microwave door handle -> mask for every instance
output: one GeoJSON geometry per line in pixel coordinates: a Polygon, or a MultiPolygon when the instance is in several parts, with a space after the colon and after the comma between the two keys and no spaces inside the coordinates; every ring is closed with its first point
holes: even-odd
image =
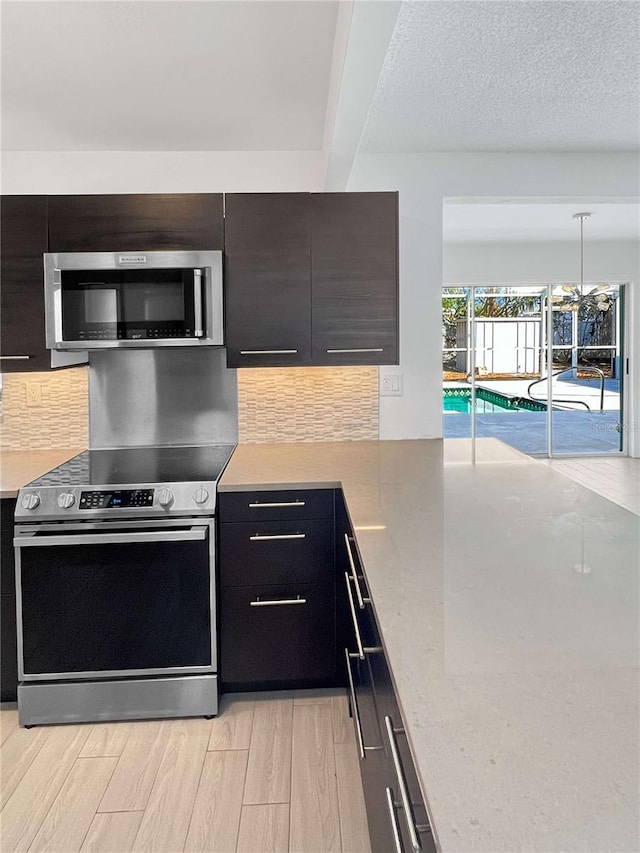
{"type": "Polygon", "coordinates": [[[193,269],[194,305],[194,337],[203,337],[204,333],[203,328],[202,293],[202,269],[193,269]]]}

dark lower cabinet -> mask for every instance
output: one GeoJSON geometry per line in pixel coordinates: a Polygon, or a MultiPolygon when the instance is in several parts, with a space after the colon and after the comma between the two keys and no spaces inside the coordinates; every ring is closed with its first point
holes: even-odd
{"type": "Polygon", "coordinates": [[[219,576],[220,674],[222,690],[231,691],[329,686],[337,684],[336,651],[336,603],[334,529],[334,490],[275,491],[220,493],[218,508],[219,576]]]}
{"type": "Polygon", "coordinates": [[[0,591],[1,607],[0,620],[0,702],[15,702],[17,697],[17,679],[16,604],[15,581],[15,567],[13,543],[13,529],[16,500],[7,498],[0,501],[0,558],[1,562],[0,591]]]}
{"type": "Polygon", "coordinates": [[[113,194],[49,196],[49,252],[88,252],[222,250],[224,244],[223,194],[113,194]]]}
{"type": "Polygon", "coordinates": [[[223,683],[227,690],[276,687],[284,685],[317,686],[331,682],[335,676],[334,591],[332,583],[316,584],[287,584],[253,586],[222,589],[220,604],[221,608],[220,667],[223,683]]]}
{"type": "Polygon", "coordinates": [[[339,624],[339,641],[343,644],[350,696],[350,703],[360,757],[360,767],[366,806],[372,853],[406,853],[414,852],[435,853],[435,845],[417,775],[367,586],[342,496],[339,492],[336,498],[336,556],[338,576],[342,575],[344,583],[338,578],[337,612],[347,614],[339,624]]]}

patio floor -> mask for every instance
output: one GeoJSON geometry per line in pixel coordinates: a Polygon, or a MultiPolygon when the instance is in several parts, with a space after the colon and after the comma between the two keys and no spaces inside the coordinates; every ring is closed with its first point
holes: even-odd
{"type": "MultiPolygon", "coordinates": [[[[619,411],[610,410],[602,412],[553,411],[553,453],[595,453],[620,452],[620,434],[616,428],[620,418],[619,411]]],[[[547,412],[509,411],[503,413],[481,414],[476,415],[476,433],[478,437],[494,437],[525,453],[533,455],[547,455],[546,435],[547,412]]],[[[444,414],[444,438],[468,438],[471,434],[471,414],[454,412],[444,414]]]]}

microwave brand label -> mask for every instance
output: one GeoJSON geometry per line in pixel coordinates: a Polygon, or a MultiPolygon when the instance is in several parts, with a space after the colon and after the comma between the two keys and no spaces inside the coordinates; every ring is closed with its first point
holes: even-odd
{"type": "Polygon", "coordinates": [[[121,255],[118,259],[118,263],[122,263],[133,264],[131,263],[140,264],[146,264],[147,260],[146,256],[142,255],[121,255]]]}

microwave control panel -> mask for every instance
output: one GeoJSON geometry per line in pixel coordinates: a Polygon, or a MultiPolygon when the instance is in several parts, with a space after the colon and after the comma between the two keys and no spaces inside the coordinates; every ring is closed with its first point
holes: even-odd
{"type": "Polygon", "coordinates": [[[82,491],[80,497],[79,508],[88,510],[93,509],[114,508],[153,507],[154,489],[136,489],[134,490],[82,491]]]}

